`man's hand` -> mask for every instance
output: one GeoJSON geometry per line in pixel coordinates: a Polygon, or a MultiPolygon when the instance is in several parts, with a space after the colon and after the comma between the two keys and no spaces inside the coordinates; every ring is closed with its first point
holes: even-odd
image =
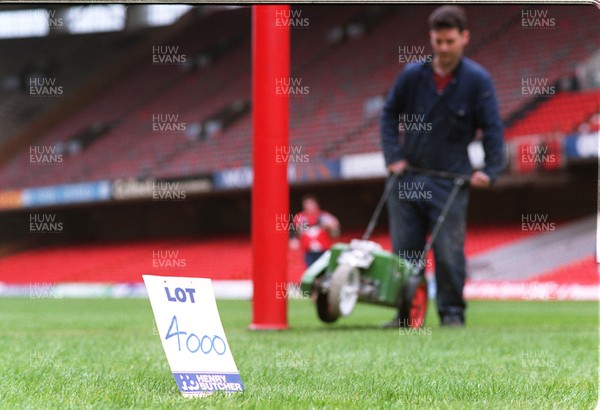
{"type": "Polygon", "coordinates": [[[471,175],[470,180],[470,184],[472,187],[479,188],[486,188],[491,186],[491,180],[489,176],[483,172],[481,171],[476,171],[471,175]]]}
{"type": "Polygon", "coordinates": [[[395,162],[387,166],[387,170],[392,173],[396,174],[400,174],[404,173],[404,172],[408,166],[408,162],[405,160],[402,160],[395,162]]]}
{"type": "Polygon", "coordinates": [[[321,219],[321,226],[322,226],[329,231],[330,235],[335,238],[339,237],[340,231],[340,225],[338,219],[333,216],[325,213],[321,219]]]}
{"type": "Polygon", "coordinates": [[[289,241],[289,245],[292,250],[298,250],[300,247],[300,242],[298,238],[291,238],[289,241]]]}

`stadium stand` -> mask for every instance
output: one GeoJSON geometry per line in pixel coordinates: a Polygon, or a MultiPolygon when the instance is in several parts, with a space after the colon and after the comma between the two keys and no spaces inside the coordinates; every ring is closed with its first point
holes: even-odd
{"type": "MultiPolygon", "coordinates": [[[[170,28],[125,32],[0,41],[0,50],[6,57],[0,64],[0,75],[10,79],[1,89],[0,116],[0,148],[38,119],[65,104],[67,98],[35,99],[15,89],[15,73],[31,70],[31,55],[52,63],[52,76],[67,90],[87,95],[83,103],[65,108],[64,120],[58,117],[32,132],[32,140],[21,140],[19,152],[3,162],[0,154],[0,192],[13,189],[103,180],[193,177],[252,164],[251,73],[250,8],[244,7],[202,15],[192,12],[170,28]],[[31,146],[53,148],[65,158],[54,165],[32,165],[29,160],[31,146]],[[172,64],[151,64],[157,46],[184,61],[172,64]]],[[[291,29],[291,77],[307,92],[290,97],[290,144],[298,147],[313,160],[338,159],[346,155],[379,151],[379,112],[386,91],[405,63],[400,61],[402,47],[410,47],[418,57],[426,57],[429,47],[424,22],[434,6],[413,6],[409,15],[401,6],[362,5],[339,7],[302,5],[293,7],[309,20],[310,30],[291,29]]],[[[496,85],[515,171],[554,170],[563,163],[562,149],[565,138],[599,131],[599,90],[572,90],[575,67],[595,53],[598,45],[580,38],[595,39],[596,17],[581,7],[546,6],[548,12],[564,30],[523,28],[521,13],[527,6],[467,6],[473,39],[467,53],[491,72],[496,85]],[[538,165],[518,160],[519,151],[533,145],[549,149],[546,153],[559,156],[559,160],[538,165]],[[557,91],[540,96],[522,92],[523,79],[535,78],[557,91]]],[[[140,217],[131,227],[131,236],[74,232],[72,237],[45,239],[25,231],[18,243],[0,244],[0,292],[4,284],[83,282],[125,283],[139,282],[142,272],[210,277],[214,279],[247,280],[251,275],[252,259],[249,237],[240,233],[212,235],[223,226],[216,224],[210,235],[201,239],[192,236],[195,228],[169,235],[179,227],[141,227],[140,217]],[[182,266],[153,267],[154,252],[177,252],[177,256],[165,257],[182,266]]],[[[545,202],[513,198],[520,193],[500,191],[502,211],[493,217],[511,222],[468,226],[466,252],[470,262],[541,234],[523,231],[515,221],[527,204],[545,202]]],[[[598,285],[596,265],[588,254],[557,267],[537,271],[531,278],[541,281],[568,281],[574,271],[581,283],[598,285]]],[[[96,213],[120,214],[106,230],[128,221],[129,214],[159,215],[165,209],[140,201],[115,201],[108,206],[94,204],[80,213],[93,218],[96,213]]],[[[289,250],[289,281],[297,282],[305,268],[300,251],[289,250]]],[[[383,228],[371,238],[389,250],[389,237],[383,228]]],[[[187,211],[201,215],[203,197],[191,200],[187,211]]],[[[361,235],[356,224],[339,239],[346,242],[361,235]]],[[[242,200],[223,213],[230,217],[248,204],[242,200]]],[[[363,192],[356,208],[362,207],[376,195],[363,192]]],[[[204,208],[205,214],[215,214],[215,208],[204,208]]],[[[75,225],[79,214],[67,219],[75,225]]],[[[24,231],[14,222],[10,229],[24,231]]],[[[197,231],[213,229],[207,224],[197,231]]],[[[184,212],[181,206],[170,213],[184,212]]]]}
{"type": "MultiPolygon", "coordinates": [[[[220,280],[243,280],[251,278],[251,246],[246,236],[226,236],[207,239],[188,239],[145,241],[132,243],[86,244],[46,248],[26,251],[0,259],[0,283],[10,284],[47,282],[51,283],[78,282],[130,283],[139,281],[139,274],[156,272],[186,275],[197,277],[207,276],[220,280]],[[70,260],[68,265],[62,264],[63,260],[70,260]]],[[[539,237],[543,232],[523,232],[518,225],[486,226],[469,226],[465,251],[469,259],[519,242],[525,239],[539,237]]],[[[598,279],[595,264],[591,255],[546,271],[537,272],[535,277],[540,280],[556,280],[568,282],[568,275],[573,273],[572,268],[577,268],[577,278],[583,283],[598,284],[598,279]]],[[[290,250],[288,257],[289,281],[295,282],[299,281],[304,269],[303,255],[300,251],[290,250]]],[[[388,234],[379,230],[372,238],[386,248],[390,247],[388,234]]],[[[340,241],[345,242],[360,236],[360,232],[343,232],[340,241]]],[[[434,267],[432,259],[429,254],[430,264],[434,267]]]]}
{"type": "MultiPolygon", "coordinates": [[[[25,150],[0,167],[0,187],[4,189],[104,179],[158,177],[190,175],[251,164],[250,135],[251,123],[250,114],[240,116],[225,129],[216,128],[208,137],[198,138],[198,131],[214,113],[240,101],[248,101],[250,97],[250,12],[248,8],[213,13],[210,18],[197,17],[182,33],[159,44],[164,46],[178,45],[178,52],[193,60],[186,65],[152,66],[146,63],[152,56],[148,48],[139,62],[95,100],[36,141],[37,145],[52,146],[63,143],[76,134],[98,122],[111,129],[91,145],[53,167],[40,167],[31,173],[25,150]],[[161,114],[176,114],[178,122],[185,125],[185,132],[154,132],[152,117],[161,114]],[[218,58],[208,65],[206,53],[223,45],[218,58]]],[[[422,23],[432,8],[428,6],[415,7],[410,15],[399,12],[397,8],[387,8],[384,16],[379,11],[381,6],[319,7],[303,6],[301,10],[310,22],[310,30],[292,29],[292,76],[308,87],[308,94],[291,98],[290,142],[303,148],[311,158],[338,158],[345,154],[379,150],[377,117],[364,115],[365,102],[382,95],[402,67],[398,59],[398,46],[427,47],[426,31],[422,23]],[[336,33],[346,33],[336,41],[327,41],[336,33]]],[[[533,76],[543,78],[549,85],[572,74],[577,63],[588,57],[595,46],[590,42],[582,42],[579,38],[594,34],[594,16],[580,7],[548,6],[549,16],[560,16],[558,23],[563,28],[574,27],[578,31],[528,30],[525,37],[520,16],[524,7],[471,6],[469,12],[474,39],[468,54],[490,70],[497,84],[502,116],[506,118],[531,101],[531,97],[522,93],[521,78],[533,76]],[[517,56],[516,50],[532,50],[517,56]]],[[[91,36],[101,47],[119,41],[119,34],[91,36]]],[[[65,56],[65,67],[79,65],[78,49],[75,42],[72,47],[75,51],[65,56]]],[[[527,132],[541,132],[527,118],[527,132]]],[[[512,137],[521,128],[506,131],[512,137]]],[[[88,65],[101,66],[93,58],[88,65]]],[[[544,106],[555,104],[550,97],[544,106]]]]}
{"type": "Polygon", "coordinates": [[[27,123],[53,106],[62,102],[61,98],[35,98],[30,95],[29,79],[41,76],[52,79],[67,93],[83,86],[87,78],[96,75],[106,68],[106,65],[118,59],[125,48],[141,34],[104,33],[73,36],[56,35],[45,38],[28,38],[0,41],[0,54],[11,57],[3,60],[0,64],[0,75],[4,79],[0,89],[0,120],[3,126],[0,132],[0,143],[4,143],[18,132],[27,123]]]}
{"type": "Polygon", "coordinates": [[[571,282],[575,279],[578,284],[598,284],[598,264],[593,255],[560,267],[559,267],[554,270],[542,274],[534,278],[534,280],[542,282],[549,281],[554,281],[560,283],[567,283],[571,282]],[[577,275],[573,275],[573,272],[577,272],[577,275]]]}
{"type": "Polygon", "coordinates": [[[579,127],[591,120],[600,110],[600,91],[595,90],[580,92],[562,92],[542,103],[539,107],[506,131],[505,139],[510,139],[522,136],[545,134],[552,134],[565,135],[579,130],[579,127]]]}
{"type": "MultiPolygon", "coordinates": [[[[187,239],[164,241],[149,241],[132,243],[92,244],[47,248],[27,251],[0,259],[0,282],[9,283],[27,283],[32,281],[31,272],[38,272],[46,281],[53,282],[88,281],[117,283],[138,282],[141,271],[149,273],[153,271],[186,273],[192,276],[208,275],[212,277],[217,273],[219,279],[248,279],[251,275],[251,246],[245,236],[229,236],[222,238],[213,238],[209,240],[187,239]],[[152,265],[155,259],[172,260],[171,266],[159,267],[159,263],[152,265]],[[153,252],[161,252],[157,255],[169,255],[169,252],[177,252],[177,256],[165,257],[153,257],[153,252]],[[68,267],[61,263],[62,260],[70,260],[68,267]],[[235,258],[227,257],[235,253],[235,258]]],[[[474,227],[469,230],[466,252],[470,256],[495,248],[530,235],[522,232],[516,226],[499,226],[492,229],[479,227],[474,227]]],[[[304,269],[302,252],[289,250],[289,276],[291,281],[298,281],[304,269]]],[[[387,233],[379,232],[372,238],[389,249],[390,243],[387,233]]],[[[346,241],[359,236],[359,232],[345,232],[339,240],[346,241]]]]}

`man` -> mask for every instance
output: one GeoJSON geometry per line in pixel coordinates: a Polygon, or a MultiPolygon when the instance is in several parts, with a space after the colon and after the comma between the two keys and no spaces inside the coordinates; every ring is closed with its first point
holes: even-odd
{"type": "MultiPolygon", "coordinates": [[[[475,62],[463,56],[463,50],[470,40],[464,9],[456,6],[442,6],[433,11],[429,18],[429,35],[434,57],[422,62],[408,65],[397,78],[387,96],[381,119],[381,140],[386,166],[390,173],[399,174],[399,192],[387,198],[391,237],[394,250],[402,258],[413,261],[417,260],[424,247],[427,233],[431,231],[451,191],[453,181],[411,172],[409,166],[471,176],[468,183],[475,188],[488,188],[504,168],[503,147],[503,132],[492,81],[487,71],[475,62]],[[485,154],[485,167],[481,170],[472,170],[466,146],[475,138],[476,129],[482,130],[482,141],[485,154]]],[[[466,274],[464,246],[468,189],[465,185],[459,192],[449,211],[433,246],[437,292],[437,308],[442,326],[463,326],[465,321],[463,291],[466,274]]],[[[386,325],[398,327],[399,317],[386,325]]]]}
{"type": "Polygon", "coordinates": [[[305,262],[308,267],[313,263],[327,250],[331,247],[333,239],[339,236],[340,230],[339,221],[332,214],[320,209],[319,203],[314,195],[305,195],[302,200],[303,211],[294,216],[293,223],[291,246],[294,248],[301,246],[305,254],[305,262]]]}

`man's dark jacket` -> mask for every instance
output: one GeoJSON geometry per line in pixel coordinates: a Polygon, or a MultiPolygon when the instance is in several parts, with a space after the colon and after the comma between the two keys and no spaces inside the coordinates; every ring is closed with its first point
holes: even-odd
{"type": "Polygon", "coordinates": [[[434,82],[432,64],[428,62],[409,64],[397,78],[387,96],[381,119],[381,140],[386,166],[404,158],[412,166],[469,175],[472,171],[466,146],[475,138],[475,130],[479,128],[483,131],[482,139],[485,155],[485,166],[483,171],[494,181],[504,167],[503,142],[503,129],[498,110],[493,84],[489,74],[482,66],[463,56],[453,73],[452,79],[443,92],[438,93],[434,82]],[[403,132],[400,136],[399,125],[403,132]]]}

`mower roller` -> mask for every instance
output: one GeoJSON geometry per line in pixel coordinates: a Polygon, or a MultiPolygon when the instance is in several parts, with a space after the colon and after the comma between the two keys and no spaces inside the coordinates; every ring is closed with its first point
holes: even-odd
{"type": "Polygon", "coordinates": [[[374,229],[382,209],[396,182],[402,174],[392,174],[386,183],[384,191],[361,239],[354,239],[348,243],[336,243],[317,260],[307,268],[302,277],[301,288],[304,294],[310,294],[315,302],[318,316],[324,323],[333,323],[341,317],[350,315],[357,302],[367,303],[396,308],[400,312],[399,323],[401,327],[419,328],[423,326],[428,305],[428,287],[425,275],[425,259],[460,188],[468,182],[468,176],[408,166],[406,171],[441,178],[453,180],[453,188],[439,216],[418,262],[411,262],[383,249],[378,243],[368,240],[374,229]]]}

